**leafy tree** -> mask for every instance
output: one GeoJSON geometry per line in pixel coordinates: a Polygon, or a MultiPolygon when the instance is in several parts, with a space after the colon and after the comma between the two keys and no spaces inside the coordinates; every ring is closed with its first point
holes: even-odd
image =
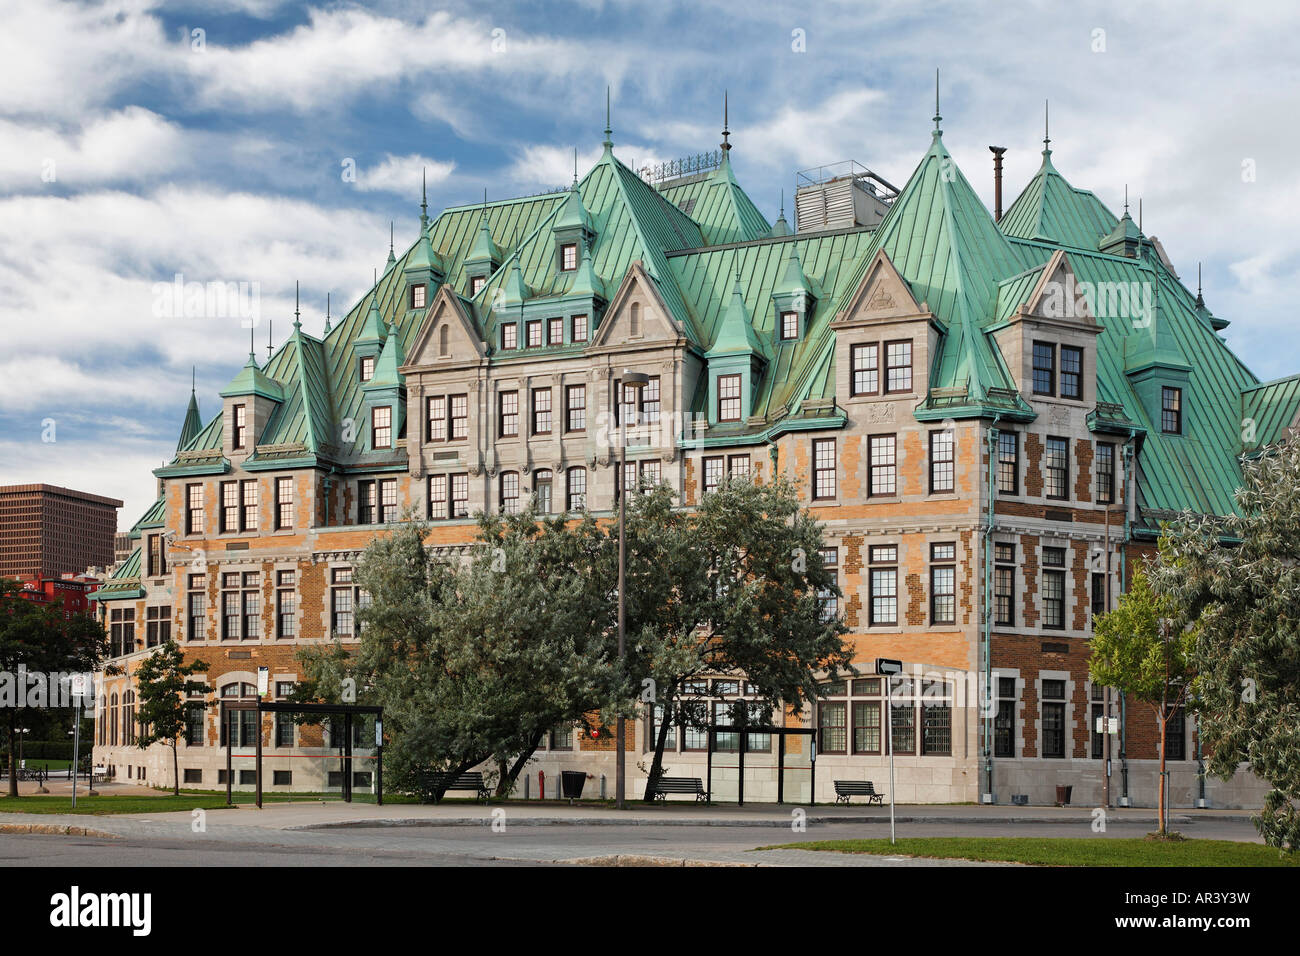
{"type": "Polygon", "coordinates": [[[12,706],[4,706],[9,746],[9,797],[17,798],[16,730],[27,716],[52,703],[47,697],[60,691],[55,682],[63,675],[94,672],[108,653],[107,637],[101,624],[91,614],[78,614],[66,619],[59,610],[22,598],[22,586],[13,580],[0,578],[0,672],[8,675],[14,695],[12,706]],[[43,678],[36,686],[29,688],[26,683],[34,677],[43,678]]]}
{"type": "Polygon", "coordinates": [[[1256,825],[1269,844],[1294,850],[1300,846],[1300,643],[1300,442],[1292,440],[1243,463],[1243,485],[1235,495],[1236,514],[1221,519],[1186,514],[1165,530],[1160,559],[1152,571],[1154,589],[1179,608],[1184,618],[1197,621],[1197,638],[1191,654],[1198,674],[1196,689],[1200,735],[1210,754],[1210,771],[1226,779],[1243,763],[1272,786],[1256,825]]]}
{"type": "Polygon", "coordinates": [[[843,642],[844,623],[823,614],[820,595],[841,593],[818,555],[823,542],[820,524],[800,505],[793,485],[782,478],[766,486],[747,481],[725,482],[692,512],[674,510],[671,491],[664,486],[628,501],[627,614],[628,649],[624,680],[625,708],[643,700],[660,711],[644,800],[650,803],[657,780],[663,775],[663,753],[670,725],[703,727],[709,715],[682,700],[685,682],[706,675],[743,676],[754,688],[760,702],[730,716],[736,722],[764,723],[784,707],[795,713],[817,694],[818,675],[850,669],[852,650],[843,642]]]}
{"type": "Polygon", "coordinates": [[[1138,571],[1112,611],[1097,618],[1091,645],[1090,674],[1094,683],[1115,688],[1152,707],[1160,729],[1160,784],[1157,804],[1159,833],[1167,833],[1166,782],[1167,720],[1186,704],[1195,671],[1190,658],[1195,635],[1183,626],[1172,604],[1155,593],[1145,571],[1138,571]]]}
{"type": "Polygon", "coordinates": [[[174,795],[179,795],[177,744],[188,723],[191,708],[206,707],[206,700],[187,700],[188,692],[195,691],[206,694],[212,690],[206,683],[187,680],[192,674],[208,672],[208,665],[200,659],[185,663],[181,649],[174,640],[169,640],[144,659],[135,670],[138,698],[137,718],[142,730],[137,736],[137,747],[144,749],[155,743],[169,743],[173,757],[174,795]]]}

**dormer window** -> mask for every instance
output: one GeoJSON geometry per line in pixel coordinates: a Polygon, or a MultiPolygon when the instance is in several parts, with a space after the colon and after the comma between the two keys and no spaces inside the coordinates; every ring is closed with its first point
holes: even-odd
{"type": "Polygon", "coordinates": [[[1083,348],[1062,345],[1060,352],[1060,397],[1069,399],[1082,400],[1082,390],[1083,348]]]}
{"type": "Polygon", "coordinates": [[[793,311],[785,311],[780,314],[780,341],[792,341],[798,339],[799,329],[799,320],[798,313],[793,311]]]}
{"type": "Polygon", "coordinates": [[[1054,396],[1056,379],[1055,348],[1054,344],[1035,341],[1033,345],[1033,393],[1039,395],[1054,396]]]}
{"type": "Polygon", "coordinates": [[[426,285],[420,284],[411,286],[411,309],[417,309],[424,308],[426,300],[426,285]]]}
{"type": "Polygon", "coordinates": [[[542,320],[538,319],[534,320],[529,320],[526,324],[527,348],[538,348],[542,346],[542,320]]]}
{"type": "Polygon", "coordinates": [[[561,271],[573,271],[577,269],[578,261],[578,248],[576,243],[563,243],[560,248],[560,263],[561,271]]]}
{"type": "Polygon", "coordinates": [[[1163,433],[1178,435],[1182,434],[1182,417],[1181,388],[1171,387],[1165,387],[1161,388],[1161,427],[1163,433]]]}
{"type": "Polygon", "coordinates": [[[240,404],[233,407],[233,413],[234,419],[232,448],[237,449],[242,449],[246,447],[247,438],[246,405],[240,404]]]}
{"type": "Polygon", "coordinates": [[[513,350],[517,348],[518,330],[517,324],[510,323],[501,326],[501,346],[502,350],[513,350]]]}
{"type": "Polygon", "coordinates": [[[386,449],[392,447],[392,406],[381,406],[372,409],[372,449],[386,449]]]}
{"type": "Polygon", "coordinates": [[[741,418],[741,375],[737,374],[720,375],[717,380],[718,410],[717,418],[719,422],[739,422],[741,418]]]}
{"type": "Polygon", "coordinates": [[[368,382],[374,376],[375,358],[372,356],[364,356],[359,361],[359,378],[361,382],[368,382]]]}
{"type": "Polygon", "coordinates": [[[562,318],[550,318],[548,322],[547,342],[548,346],[560,346],[564,344],[564,323],[562,318]]]}
{"type": "Polygon", "coordinates": [[[474,297],[480,292],[486,283],[486,276],[481,275],[477,275],[470,278],[470,296],[474,297]]]}
{"type": "Polygon", "coordinates": [[[907,392],[912,390],[912,343],[908,341],[886,342],[886,392],[907,392]]]}
{"type": "Polygon", "coordinates": [[[588,317],[585,315],[573,315],[571,321],[571,342],[586,342],[588,337],[588,317]]]}

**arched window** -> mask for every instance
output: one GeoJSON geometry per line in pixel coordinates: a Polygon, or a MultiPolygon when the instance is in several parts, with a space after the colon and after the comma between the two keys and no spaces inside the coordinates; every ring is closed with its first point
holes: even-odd
{"type": "Polygon", "coordinates": [[[106,745],[107,739],[107,723],[106,719],[107,707],[107,698],[102,692],[98,699],[98,704],[96,714],[96,721],[98,725],[98,742],[100,746],[106,745]]]}
{"type": "MultiPolygon", "coordinates": [[[[253,710],[228,710],[222,729],[221,745],[225,746],[228,739],[234,747],[255,747],[259,726],[258,713],[253,710]]],[[[231,682],[221,687],[219,693],[221,698],[228,700],[254,700],[258,696],[255,685],[245,682],[231,682]]]]}
{"type": "Polygon", "coordinates": [[[631,306],[630,312],[629,333],[630,337],[637,337],[641,335],[641,304],[634,302],[631,306]]]}
{"type": "Polygon", "coordinates": [[[122,737],[124,745],[134,745],[136,736],[135,719],[135,696],[133,691],[129,690],[122,695],[122,737]]]}
{"type": "Polygon", "coordinates": [[[110,725],[110,746],[116,746],[118,741],[118,707],[119,701],[118,694],[114,693],[111,698],[109,711],[110,725]]]}

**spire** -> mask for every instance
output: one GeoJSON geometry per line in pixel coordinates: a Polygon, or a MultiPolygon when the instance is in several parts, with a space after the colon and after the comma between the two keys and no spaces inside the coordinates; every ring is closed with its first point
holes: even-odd
{"type": "Polygon", "coordinates": [[[724,89],[724,126],[722,132],[723,140],[721,144],[721,149],[723,152],[723,162],[728,161],[728,155],[732,145],[728,142],[729,132],[728,109],[728,92],[724,89]]]}
{"type": "Polygon", "coordinates": [[[394,222],[390,219],[390,247],[387,262],[388,267],[395,264],[394,239],[394,222]]]}
{"type": "Polygon", "coordinates": [[[273,346],[273,320],[268,318],[268,342],[267,346],[268,356],[268,364],[272,358],[273,346]]]}
{"type": "Polygon", "coordinates": [[[604,131],[605,136],[603,144],[606,151],[610,151],[612,147],[611,102],[610,97],[610,88],[607,84],[607,98],[606,125],[604,131]]]}
{"type": "Polygon", "coordinates": [[[587,243],[580,243],[582,251],[581,260],[572,284],[567,294],[575,296],[590,296],[604,300],[608,299],[604,283],[595,272],[591,261],[590,250],[587,243]]]}
{"type": "Polygon", "coordinates": [[[1045,158],[1050,157],[1051,153],[1050,144],[1049,121],[1049,102],[1045,99],[1044,126],[1044,146],[1043,155],[1045,158]]]}
{"type": "Polygon", "coordinates": [[[1205,304],[1202,292],[1201,264],[1198,260],[1198,281],[1196,301],[1196,309],[1205,309],[1205,304]]]}
{"type": "Polygon", "coordinates": [[[424,234],[427,230],[428,225],[427,206],[427,167],[422,167],[422,191],[421,214],[421,233],[424,234]]]}
{"type": "Polygon", "coordinates": [[[327,312],[325,320],[323,335],[328,335],[331,330],[330,313],[330,293],[327,293],[327,312]]]}
{"type": "Polygon", "coordinates": [[[300,312],[299,282],[296,279],[295,284],[295,314],[294,326],[295,332],[301,329],[300,312]]]}
{"type": "Polygon", "coordinates": [[[191,394],[176,450],[180,451],[202,430],[202,424],[196,396],[196,371],[192,365],[192,385],[191,394]]]}
{"type": "Polygon", "coordinates": [[[939,104],[939,69],[936,67],[935,76],[935,114],[933,118],[935,126],[933,135],[936,139],[942,136],[941,123],[941,118],[939,104]]]}
{"type": "Polygon", "coordinates": [[[781,201],[779,217],[773,225],[769,233],[769,237],[774,238],[779,238],[791,235],[788,223],[784,215],[784,192],[782,189],[781,194],[781,201]]]}
{"type": "Polygon", "coordinates": [[[578,180],[578,151],[576,146],[574,152],[573,179],[573,183],[576,187],[578,180]]]}
{"type": "Polygon", "coordinates": [[[733,288],[729,303],[722,317],[715,340],[706,354],[710,359],[721,355],[750,353],[765,358],[767,354],[761,341],[754,331],[749,312],[745,304],[740,278],[739,261],[737,261],[733,288]]]}

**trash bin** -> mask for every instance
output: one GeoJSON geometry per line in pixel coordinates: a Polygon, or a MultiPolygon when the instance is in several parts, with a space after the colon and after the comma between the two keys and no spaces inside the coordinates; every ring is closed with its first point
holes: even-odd
{"type": "Polygon", "coordinates": [[[581,797],[586,778],[586,773],[581,771],[566,771],[561,771],[562,794],[564,798],[577,799],[581,797]]]}
{"type": "Polygon", "coordinates": [[[1072,793],[1072,785],[1060,786],[1059,784],[1056,788],[1056,805],[1062,807],[1070,804],[1072,793]]]}

